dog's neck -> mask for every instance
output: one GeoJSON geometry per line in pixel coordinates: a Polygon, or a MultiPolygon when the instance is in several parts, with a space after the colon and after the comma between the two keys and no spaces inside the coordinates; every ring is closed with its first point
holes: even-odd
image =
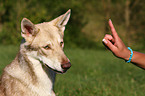
{"type": "MultiPolygon", "coordinates": [[[[53,87],[55,78],[55,72],[50,70],[51,69],[48,69],[44,66],[43,65],[40,61],[32,57],[25,52],[24,51],[20,51],[20,54],[18,58],[20,59],[20,65],[23,70],[28,72],[31,78],[30,78],[33,85],[32,86],[34,90],[36,88],[35,92],[36,90],[37,92],[39,91],[49,92],[47,93],[43,93],[46,94],[51,94],[52,92],[53,87]],[[38,87],[38,91],[37,89],[38,87]],[[41,89],[43,90],[40,90],[41,89]]],[[[41,93],[43,92],[39,92],[41,93]]]]}

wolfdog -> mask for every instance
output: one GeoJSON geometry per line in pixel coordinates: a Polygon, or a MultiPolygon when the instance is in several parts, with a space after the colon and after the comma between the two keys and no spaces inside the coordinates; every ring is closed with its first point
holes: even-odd
{"type": "Polygon", "coordinates": [[[66,13],[49,22],[45,22],[38,24],[34,24],[29,20],[27,18],[23,18],[21,22],[21,31],[22,29],[21,36],[23,37],[23,41],[20,46],[20,49],[18,53],[12,63],[5,67],[2,74],[0,82],[0,96],[55,96],[53,89],[54,82],[56,73],[65,73],[71,66],[70,60],[67,58],[63,51],[64,44],[63,40],[65,27],[70,17],[70,11],[69,9],[66,13]]]}

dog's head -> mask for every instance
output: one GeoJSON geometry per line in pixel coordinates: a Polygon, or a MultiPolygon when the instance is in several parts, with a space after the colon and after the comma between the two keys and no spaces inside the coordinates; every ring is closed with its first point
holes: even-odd
{"type": "Polygon", "coordinates": [[[40,61],[40,62],[48,67],[53,70],[57,72],[62,73],[66,72],[71,66],[69,59],[66,56],[63,51],[64,44],[63,39],[64,34],[65,26],[67,23],[70,17],[70,11],[69,9],[66,13],[53,20],[49,22],[39,23],[41,24],[35,24],[35,25],[29,20],[25,18],[21,21],[21,27],[22,31],[21,34],[22,36],[25,40],[24,47],[27,51],[31,57],[34,57],[32,58],[40,61]]]}

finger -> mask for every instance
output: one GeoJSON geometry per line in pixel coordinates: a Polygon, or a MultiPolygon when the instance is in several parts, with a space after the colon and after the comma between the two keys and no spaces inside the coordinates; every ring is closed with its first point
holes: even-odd
{"type": "Polygon", "coordinates": [[[109,25],[113,36],[116,40],[118,37],[118,35],[112,23],[111,19],[109,19],[109,25]]]}
{"type": "Polygon", "coordinates": [[[112,35],[106,34],[104,38],[105,39],[111,41],[113,43],[115,43],[115,41],[112,35]]]}
{"type": "Polygon", "coordinates": [[[114,54],[115,50],[117,50],[117,47],[112,44],[108,39],[103,39],[102,41],[105,45],[106,47],[110,49],[114,54]]]}

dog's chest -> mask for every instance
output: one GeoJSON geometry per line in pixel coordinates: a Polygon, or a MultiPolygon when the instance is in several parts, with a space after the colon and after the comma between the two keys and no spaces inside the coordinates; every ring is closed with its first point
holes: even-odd
{"type": "MultiPolygon", "coordinates": [[[[42,67],[42,65],[36,60],[32,58],[28,57],[29,61],[30,59],[33,64],[31,65],[33,66],[24,66],[24,68],[23,68],[18,65],[22,65],[18,63],[17,64],[17,59],[15,62],[11,63],[11,65],[5,68],[6,73],[13,78],[13,82],[19,82],[14,84],[17,84],[15,85],[14,86],[17,88],[21,87],[20,88],[19,90],[22,90],[23,92],[29,94],[26,96],[55,96],[53,92],[53,80],[55,80],[51,78],[54,78],[51,73],[51,76],[46,73],[42,67]],[[29,71],[31,70],[32,72],[29,71]],[[30,70],[27,70],[28,69],[30,70]]],[[[22,63],[25,65],[28,65],[24,63],[28,63],[26,62],[22,59],[20,60],[24,62],[22,63]]],[[[8,85],[12,85],[13,84],[6,84],[8,85]]],[[[9,83],[11,82],[6,82],[9,83]]]]}
{"type": "Polygon", "coordinates": [[[30,57],[28,57],[30,61],[34,64],[33,67],[34,72],[37,78],[37,85],[32,85],[33,90],[39,94],[41,95],[39,96],[48,96],[48,94],[52,96],[51,93],[52,95],[53,82],[52,80],[55,80],[52,78],[55,78],[55,76],[52,76],[53,74],[50,75],[46,73],[42,67],[42,66],[39,61],[36,60],[30,57]]]}

